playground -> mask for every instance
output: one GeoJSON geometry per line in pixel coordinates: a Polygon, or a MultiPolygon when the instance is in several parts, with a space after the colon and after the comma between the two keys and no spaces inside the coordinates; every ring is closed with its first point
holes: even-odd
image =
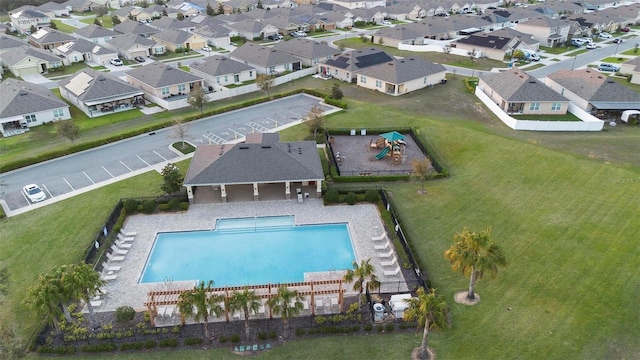
{"type": "Polygon", "coordinates": [[[361,130],[353,135],[330,135],[329,144],[332,150],[333,163],[337,165],[342,176],[362,176],[373,175],[378,176],[412,173],[412,163],[415,158],[421,160],[427,158],[409,134],[401,134],[394,131],[382,134],[365,134],[361,130]]]}

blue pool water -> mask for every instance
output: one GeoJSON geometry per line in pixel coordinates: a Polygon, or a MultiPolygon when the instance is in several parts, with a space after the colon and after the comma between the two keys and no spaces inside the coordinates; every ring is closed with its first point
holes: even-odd
{"type": "Polygon", "coordinates": [[[140,283],[163,282],[168,279],[175,281],[200,280],[205,281],[214,280],[216,286],[235,286],[292,282],[302,282],[304,272],[314,272],[350,269],[355,258],[347,224],[331,224],[295,226],[292,216],[274,217],[218,220],[215,231],[200,231],[159,233],[157,237],[144,269],[140,283]]]}

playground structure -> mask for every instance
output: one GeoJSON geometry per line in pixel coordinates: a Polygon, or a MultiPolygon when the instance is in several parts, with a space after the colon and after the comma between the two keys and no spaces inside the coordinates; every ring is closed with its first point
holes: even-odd
{"type": "Polygon", "coordinates": [[[388,156],[392,158],[394,164],[398,164],[402,159],[404,162],[404,149],[406,144],[404,140],[405,136],[395,131],[391,132],[385,133],[379,135],[379,138],[370,140],[369,148],[382,149],[378,154],[374,156],[375,160],[381,160],[388,156]]]}

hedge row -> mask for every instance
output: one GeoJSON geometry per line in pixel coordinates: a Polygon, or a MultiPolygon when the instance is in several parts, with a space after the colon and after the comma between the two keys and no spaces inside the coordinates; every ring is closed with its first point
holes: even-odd
{"type": "MultiPolygon", "coordinates": [[[[143,134],[161,129],[173,125],[172,121],[166,121],[161,123],[144,127],[119,134],[96,140],[76,144],[64,149],[56,150],[33,157],[20,159],[12,162],[6,163],[0,165],[0,173],[9,171],[35,164],[97,147],[143,134]]],[[[205,111],[203,114],[198,113],[184,117],[183,120],[186,122],[235,110],[262,103],[270,101],[269,97],[262,97],[227,106],[222,108],[205,111]]],[[[276,99],[285,97],[304,92],[308,94],[322,98],[327,97],[327,94],[311,89],[298,89],[289,92],[273,95],[272,98],[276,99]]],[[[344,108],[347,107],[345,102],[344,108]]],[[[335,106],[342,106],[336,104],[335,106]]]]}

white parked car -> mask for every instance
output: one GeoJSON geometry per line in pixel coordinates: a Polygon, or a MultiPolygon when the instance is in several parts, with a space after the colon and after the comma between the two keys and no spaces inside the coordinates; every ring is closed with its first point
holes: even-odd
{"type": "Polygon", "coordinates": [[[34,203],[42,201],[46,199],[47,197],[45,193],[35,184],[30,184],[25,186],[24,186],[22,190],[23,194],[32,202],[34,203]]]}
{"type": "Polygon", "coordinates": [[[209,47],[207,46],[205,46],[201,48],[201,50],[209,52],[213,50],[209,47]]]}
{"type": "Polygon", "coordinates": [[[599,37],[605,39],[610,39],[614,37],[610,34],[605,32],[601,32],[599,35],[599,37]]]}
{"type": "Polygon", "coordinates": [[[382,23],[384,25],[392,25],[391,21],[387,20],[383,20],[382,23]]]}
{"type": "Polygon", "coordinates": [[[598,47],[596,43],[591,42],[587,44],[586,48],[589,49],[596,49],[598,47]]]}
{"type": "Polygon", "coordinates": [[[123,62],[118,58],[114,58],[110,60],[110,63],[113,65],[118,66],[122,66],[123,64],[123,62]]]}
{"type": "Polygon", "coordinates": [[[292,35],[295,37],[306,37],[307,35],[307,33],[303,31],[295,31],[292,35]]]}

